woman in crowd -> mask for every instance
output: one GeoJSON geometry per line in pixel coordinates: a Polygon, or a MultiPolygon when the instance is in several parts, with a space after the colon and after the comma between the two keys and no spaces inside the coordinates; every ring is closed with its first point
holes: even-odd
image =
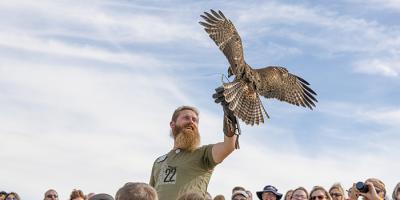
{"type": "Polygon", "coordinates": [[[293,191],[291,198],[291,200],[307,200],[309,198],[307,190],[303,187],[299,187],[294,190],[293,191]]]}
{"type": "Polygon", "coordinates": [[[10,194],[9,192],[5,198],[5,200],[20,200],[20,198],[18,194],[14,192],[10,192],[10,194]]]}
{"type": "Polygon", "coordinates": [[[310,193],[309,200],[332,200],[332,199],[328,192],[321,186],[314,186],[310,193]]]}
{"type": "Polygon", "coordinates": [[[345,200],[345,195],[344,190],[340,183],[336,183],[334,184],[333,184],[329,190],[329,193],[333,200],[345,200]]]}

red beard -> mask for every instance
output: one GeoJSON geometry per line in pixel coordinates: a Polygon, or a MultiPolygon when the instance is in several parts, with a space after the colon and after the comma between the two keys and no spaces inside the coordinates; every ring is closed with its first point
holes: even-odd
{"type": "Polygon", "coordinates": [[[198,130],[196,126],[192,124],[189,124],[181,126],[176,125],[172,130],[173,135],[175,139],[175,144],[178,148],[189,151],[193,151],[199,146],[200,142],[200,136],[198,130]]]}

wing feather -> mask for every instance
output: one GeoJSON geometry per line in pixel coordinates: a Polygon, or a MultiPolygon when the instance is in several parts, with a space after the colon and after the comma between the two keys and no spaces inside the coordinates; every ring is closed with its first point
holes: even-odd
{"type": "Polygon", "coordinates": [[[217,12],[211,9],[211,14],[207,12],[204,12],[204,15],[200,15],[206,22],[198,22],[203,26],[205,31],[209,34],[209,36],[215,43],[224,54],[228,60],[232,70],[231,70],[234,75],[241,73],[248,67],[245,63],[243,52],[242,42],[240,37],[233,23],[225,17],[225,15],[220,11],[217,12]]]}
{"type": "Polygon", "coordinates": [[[306,107],[312,109],[316,106],[314,102],[318,102],[319,101],[313,96],[317,94],[309,87],[308,88],[309,83],[302,78],[293,74],[289,73],[287,69],[283,67],[276,66],[272,66],[264,68],[255,70],[259,74],[262,81],[262,86],[256,90],[258,93],[266,98],[275,98],[281,101],[284,101],[294,105],[306,107]]]}

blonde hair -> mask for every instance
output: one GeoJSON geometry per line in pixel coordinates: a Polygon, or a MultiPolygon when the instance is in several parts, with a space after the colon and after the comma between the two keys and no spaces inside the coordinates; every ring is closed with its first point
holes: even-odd
{"type": "Polygon", "coordinates": [[[329,194],[333,189],[337,189],[342,193],[343,197],[342,195],[343,198],[341,199],[345,199],[345,193],[343,188],[340,183],[334,183],[329,190],[329,194]]]}
{"type": "Polygon", "coordinates": [[[295,192],[298,191],[304,191],[306,195],[306,199],[309,199],[309,194],[307,190],[303,187],[302,188],[301,186],[297,188],[292,191],[292,194],[290,199],[292,199],[295,192]]]}
{"type": "Polygon", "coordinates": [[[374,186],[374,187],[379,189],[383,191],[384,191],[384,196],[386,196],[386,192],[385,185],[382,181],[376,178],[369,178],[365,181],[367,182],[367,181],[372,183],[374,186]]]}
{"type": "Polygon", "coordinates": [[[321,186],[314,186],[310,192],[309,196],[309,200],[313,200],[311,199],[312,197],[312,193],[318,190],[319,190],[323,191],[326,197],[326,199],[331,200],[332,200],[331,196],[330,195],[327,191],[326,189],[321,186]]]}

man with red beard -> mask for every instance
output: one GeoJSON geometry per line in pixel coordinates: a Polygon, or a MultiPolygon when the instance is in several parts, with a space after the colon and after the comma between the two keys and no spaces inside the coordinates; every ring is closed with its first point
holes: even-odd
{"type": "Polygon", "coordinates": [[[236,135],[230,131],[230,133],[225,133],[224,141],[219,143],[206,145],[199,147],[200,141],[200,137],[198,129],[199,119],[199,113],[196,108],[189,106],[181,106],[174,111],[170,124],[171,130],[171,135],[174,140],[174,148],[166,154],[156,159],[153,165],[150,181],[150,185],[154,187],[158,193],[159,199],[166,200],[175,200],[184,193],[191,192],[195,192],[205,196],[208,184],[214,168],[218,164],[222,162],[235,149],[236,135]]]}

